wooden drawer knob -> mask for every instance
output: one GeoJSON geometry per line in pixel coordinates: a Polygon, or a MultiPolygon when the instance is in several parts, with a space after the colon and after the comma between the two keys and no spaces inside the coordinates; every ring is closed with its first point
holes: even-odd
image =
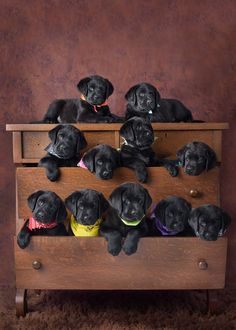
{"type": "Polygon", "coordinates": [[[35,270],[39,270],[42,266],[41,262],[40,261],[34,260],[32,263],[32,265],[35,270]]]}
{"type": "Polygon", "coordinates": [[[206,270],[208,267],[208,262],[207,264],[206,260],[203,259],[198,262],[198,266],[200,270],[206,270]]]}
{"type": "Polygon", "coordinates": [[[198,197],[199,195],[199,191],[196,189],[192,189],[189,191],[189,195],[194,198],[198,197]]]}

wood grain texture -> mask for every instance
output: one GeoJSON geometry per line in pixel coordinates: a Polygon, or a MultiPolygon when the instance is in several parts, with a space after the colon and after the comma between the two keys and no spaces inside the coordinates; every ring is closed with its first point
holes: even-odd
{"type": "MultiPolygon", "coordinates": [[[[112,180],[101,180],[87,170],[80,168],[60,168],[61,176],[59,180],[55,182],[48,181],[43,168],[17,168],[16,174],[17,188],[18,209],[17,213],[19,218],[24,218],[29,216],[29,209],[27,205],[27,199],[30,194],[39,189],[47,190],[51,190],[55,192],[63,199],[76,190],[88,188],[97,190],[101,192],[108,198],[111,192],[119,185],[125,182],[137,182],[134,172],[126,168],[119,168],[114,172],[114,176],[112,180]]],[[[192,203],[193,207],[203,204],[208,203],[219,205],[219,190],[218,181],[219,169],[217,168],[211,170],[196,177],[191,176],[184,174],[181,168],[178,177],[171,177],[167,171],[163,168],[152,167],[148,168],[149,178],[148,183],[143,185],[149,192],[155,202],[170,195],[176,195],[185,198],[192,203]],[[199,192],[199,196],[195,198],[190,196],[190,189],[195,189],[199,192]]]]}
{"type": "Polygon", "coordinates": [[[227,238],[221,238],[215,242],[202,241],[197,238],[141,238],[137,253],[131,256],[126,256],[122,251],[119,256],[114,257],[108,254],[105,240],[101,237],[91,238],[61,237],[33,237],[30,244],[26,249],[22,250],[15,244],[15,254],[16,284],[17,288],[36,289],[75,289],[98,290],[138,290],[171,289],[210,289],[223,288],[225,284],[225,275],[227,238]],[[209,266],[206,270],[199,269],[199,262],[203,258],[209,266]],[[41,268],[37,270],[32,267],[33,260],[41,263],[41,268]]]}
{"type": "MultiPolygon", "coordinates": [[[[224,130],[229,128],[229,123],[207,122],[205,123],[152,123],[153,130],[224,130]]],[[[6,130],[9,131],[48,131],[54,128],[58,124],[6,124],[6,130]]],[[[118,123],[78,123],[72,125],[82,130],[89,131],[102,131],[119,130],[122,124],[118,123]]]]}

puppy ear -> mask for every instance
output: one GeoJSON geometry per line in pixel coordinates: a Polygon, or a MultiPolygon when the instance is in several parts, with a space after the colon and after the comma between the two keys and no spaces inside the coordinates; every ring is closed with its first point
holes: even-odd
{"type": "Polygon", "coordinates": [[[112,207],[118,211],[120,214],[122,211],[122,196],[124,189],[123,187],[117,187],[111,194],[109,198],[109,201],[112,207]]]}
{"type": "Polygon", "coordinates": [[[106,85],[106,99],[113,93],[114,89],[114,88],[111,82],[107,79],[105,79],[106,85]]]}
{"type": "Polygon", "coordinates": [[[88,90],[88,84],[91,79],[92,78],[87,77],[79,81],[79,83],[77,85],[78,90],[85,96],[87,96],[88,90]]]}
{"type": "Polygon", "coordinates": [[[67,214],[66,208],[64,204],[60,198],[58,196],[59,202],[58,210],[56,215],[56,219],[55,219],[57,222],[58,223],[64,222],[66,220],[67,214]]]}
{"type": "Polygon", "coordinates": [[[97,151],[95,148],[93,148],[89,150],[84,154],[83,159],[83,161],[85,165],[88,169],[91,173],[95,172],[96,167],[95,162],[95,158],[97,151]]]}
{"type": "Polygon", "coordinates": [[[150,207],[152,203],[152,199],[148,191],[148,190],[143,187],[144,191],[144,197],[145,195],[144,202],[144,207],[145,213],[149,207],[150,207]]]}
{"type": "Polygon", "coordinates": [[[108,201],[106,199],[102,193],[99,193],[99,213],[98,217],[102,217],[101,216],[109,207],[110,206],[108,201]]]}
{"type": "Polygon", "coordinates": [[[58,131],[64,126],[62,125],[57,125],[57,126],[48,132],[48,135],[53,144],[56,142],[58,131]]]}
{"type": "Polygon", "coordinates": [[[140,85],[141,84],[138,84],[134,86],[129,89],[125,96],[125,98],[128,102],[130,104],[133,106],[135,106],[137,102],[137,97],[136,92],[140,85]]]}
{"type": "Polygon", "coordinates": [[[129,141],[133,141],[135,140],[135,136],[133,128],[133,119],[129,119],[131,120],[126,121],[122,126],[120,129],[120,136],[124,138],[125,140],[129,141]]]}
{"type": "Polygon", "coordinates": [[[223,235],[228,227],[231,221],[231,217],[224,211],[222,211],[221,222],[221,228],[219,234],[219,236],[223,236],[223,235]]]}
{"type": "Polygon", "coordinates": [[[67,208],[72,214],[76,216],[77,212],[77,200],[81,197],[81,193],[77,191],[68,196],[65,200],[65,204],[67,208]]]}
{"type": "Polygon", "coordinates": [[[161,200],[156,206],[154,210],[155,215],[164,225],[166,224],[165,219],[165,212],[167,205],[168,207],[168,202],[164,200],[161,200]]]}
{"type": "Polygon", "coordinates": [[[190,226],[194,231],[195,235],[198,236],[199,230],[199,219],[200,213],[198,209],[196,208],[194,209],[192,209],[192,210],[189,217],[188,222],[190,226]]]}
{"type": "Polygon", "coordinates": [[[215,167],[216,163],[216,155],[213,149],[212,149],[208,146],[207,145],[206,156],[206,171],[207,171],[215,167]]]}
{"type": "Polygon", "coordinates": [[[177,159],[182,167],[185,166],[185,154],[188,149],[188,145],[184,145],[181,149],[178,150],[176,155],[177,157],[177,159]]]}
{"type": "Polygon", "coordinates": [[[45,191],[39,190],[29,196],[27,200],[29,208],[33,211],[34,211],[37,201],[40,196],[45,193],[45,191]]]}
{"type": "Polygon", "coordinates": [[[78,131],[77,140],[77,145],[76,150],[77,154],[79,154],[81,150],[85,148],[87,146],[87,142],[83,133],[83,131],[82,133],[79,129],[78,131]]]}

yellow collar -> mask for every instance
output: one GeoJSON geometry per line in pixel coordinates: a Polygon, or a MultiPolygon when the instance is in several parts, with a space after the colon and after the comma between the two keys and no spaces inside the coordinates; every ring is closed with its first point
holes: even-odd
{"type": "Polygon", "coordinates": [[[70,224],[72,232],[76,236],[84,237],[89,236],[99,236],[99,228],[102,221],[102,219],[98,219],[94,225],[85,225],[79,224],[76,220],[72,214],[71,216],[70,224]]]}

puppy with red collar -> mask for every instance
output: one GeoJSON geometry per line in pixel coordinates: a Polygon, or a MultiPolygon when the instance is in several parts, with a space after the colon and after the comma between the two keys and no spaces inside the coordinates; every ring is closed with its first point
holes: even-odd
{"type": "Polygon", "coordinates": [[[111,113],[107,101],[108,97],[112,94],[114,89],[112,84],[109,80],[97,75],[87,77],[79,81],[77,87],[81,94],[80,99],[61,99],[55,100],[50,104],[46,114],[41,122],[44,123],[70,123],[83,122],[96,123],[103,122],[107,123],[114,122],[123,122],[123,118],[121,118],[111,113]]]}
{"type": "Polygon", "coordinates": [[[27,220],[25,222],[17,237],[17,242],[20,248],[26,248],[30,242],[30,238],[34,235],[55,236],[67,236],[68,234],[64,225],[64,221],[66,220],[67,216],[67,212],[63,202],[60,197],[53,192],[49,191],[45,191],[39,190],[32,194],[28,198],[28,205],[32,212],[31,217],[27,220]]]}

